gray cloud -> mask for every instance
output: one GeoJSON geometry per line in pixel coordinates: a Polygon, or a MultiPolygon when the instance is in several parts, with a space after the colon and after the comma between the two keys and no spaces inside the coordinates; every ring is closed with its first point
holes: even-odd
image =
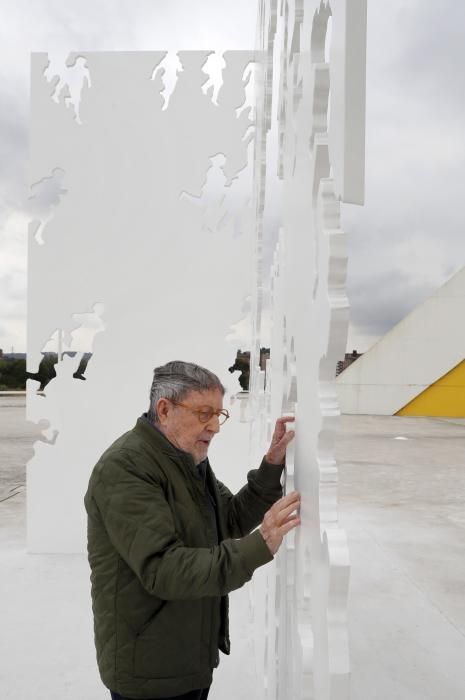
{"type": "Polygon", "coordinates": [[[11,272],[12,273],[0,277],[0,296],[3,304],[8,301],[15,302],[19,301],[23,304],[25,293],[25,273],[24,269],[18,269],[11,272]]]}
{"type": "Polygon", "coordinates": [[[416,0],[409,3],[396,2],[369,4],[367,71],[366,197],[365,207],[344,207],[344,226],[348,234],[349,261],[348,292],[352,308],[352,326],[357,334],[369,336],[382,335],[465,264],[465,229],[461,203],[465,197],[465,93],[458,86],[463,58],[464,5],[449,0],[439,5],[416,0]]]}
{"type": "Polygon", "coordinates": [[[463,113],[465,102],[465,93],[463,89],[463,60],[464,46],[463,39],[465,27],[465,6],[453,0],[444,0],[440,3],[427,3],[417,0],[404,9],[402,16],[404,42],[399,51],[394,54],[394,71],[399,75],[414,97],[436,107],[439,111],[443,109],[449,110],[460,109],[463,113]]]}
{"type": "Polygon", "coordinates": [[[2,99],[0,103],[0,175],[1,199],[4,207],[12,207],[16,208],[24,206],[27,193],[26,185],[27,171],[28,137],[27,124],[21,116],[14,101],[2,99]]]}
{"type": "Polygon", "coordinates": [[[395,325],[430,295],[434,288],[430,285],[424,284],[413,286],[408,276],[399,270],[386,272],[378,277],[376,285],[362,281],[355,282],[349,286],[349,294],[351,305],[351,322],[358,330],[361,335],[372,336],[380,336],[395,325]]]}

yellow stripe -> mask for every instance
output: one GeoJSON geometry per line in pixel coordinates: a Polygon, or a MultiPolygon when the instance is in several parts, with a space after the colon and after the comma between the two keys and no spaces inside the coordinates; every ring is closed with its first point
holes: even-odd
{"type": "Polygon", "coordinates": [[[435,382],[402,408],[395,415],[451,417],[465,417],[465,360],[435,382]]]}

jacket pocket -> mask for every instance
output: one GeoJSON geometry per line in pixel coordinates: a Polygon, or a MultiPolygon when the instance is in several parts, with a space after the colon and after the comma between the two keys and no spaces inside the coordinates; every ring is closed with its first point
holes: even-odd
{"type": "Polygon", "coordinates": [[[133,673],[135,677],[156,679],[178,677],[195,674],[201,671],[201,659],[202,645],[209,640],[202,640],[202,599],[195,600],[167,601],[163,607],[144,625],[135,638],[133,657],[133,673]]]}

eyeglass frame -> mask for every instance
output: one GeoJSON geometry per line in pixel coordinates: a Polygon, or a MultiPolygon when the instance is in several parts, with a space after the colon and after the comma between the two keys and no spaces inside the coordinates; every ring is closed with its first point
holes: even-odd
{"type": "Polygon", "coordinates": [[[205,409],[199,408],[195,408],[181,402],[175,401],[170,399],[166,399],[174,405],[180,406],[185,408],[196,414],[199,421],[203,424],[207,423],[215,416],[218,418],[220,426],[225,424],[226,421],[230,418],[230,414],[228,410],[224,409],[216,410],[211,407],[207,407],[211,413],[208,419],[204,421],[200,417],[199,413],[205,412],[205,409]],[[223,421],[220,420],[220,416],[224,417],[223,421]]]}

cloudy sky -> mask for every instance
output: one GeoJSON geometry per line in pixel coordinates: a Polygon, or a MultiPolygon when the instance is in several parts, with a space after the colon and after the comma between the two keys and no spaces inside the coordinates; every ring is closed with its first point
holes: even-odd
{"type": "MultiPolygon", "coordinates": [[[[457,0],[443,0],[440,4],[431,0],[368,0],[366,206],[344,206],[344,223],[349,236],[349,273],[348,286],[352,317],[348,348],[365,350],[465,263],[465,86],[465,5],[457,0]]],[[[26,246],[28,169],[29,52],[47,51],[58,60],[72,50],[143,50],[188,48],[237,49],[254,48],[257,2],[251,0],[117,0],[0,0],[0,349],[25,351],[26,246]]]]}

